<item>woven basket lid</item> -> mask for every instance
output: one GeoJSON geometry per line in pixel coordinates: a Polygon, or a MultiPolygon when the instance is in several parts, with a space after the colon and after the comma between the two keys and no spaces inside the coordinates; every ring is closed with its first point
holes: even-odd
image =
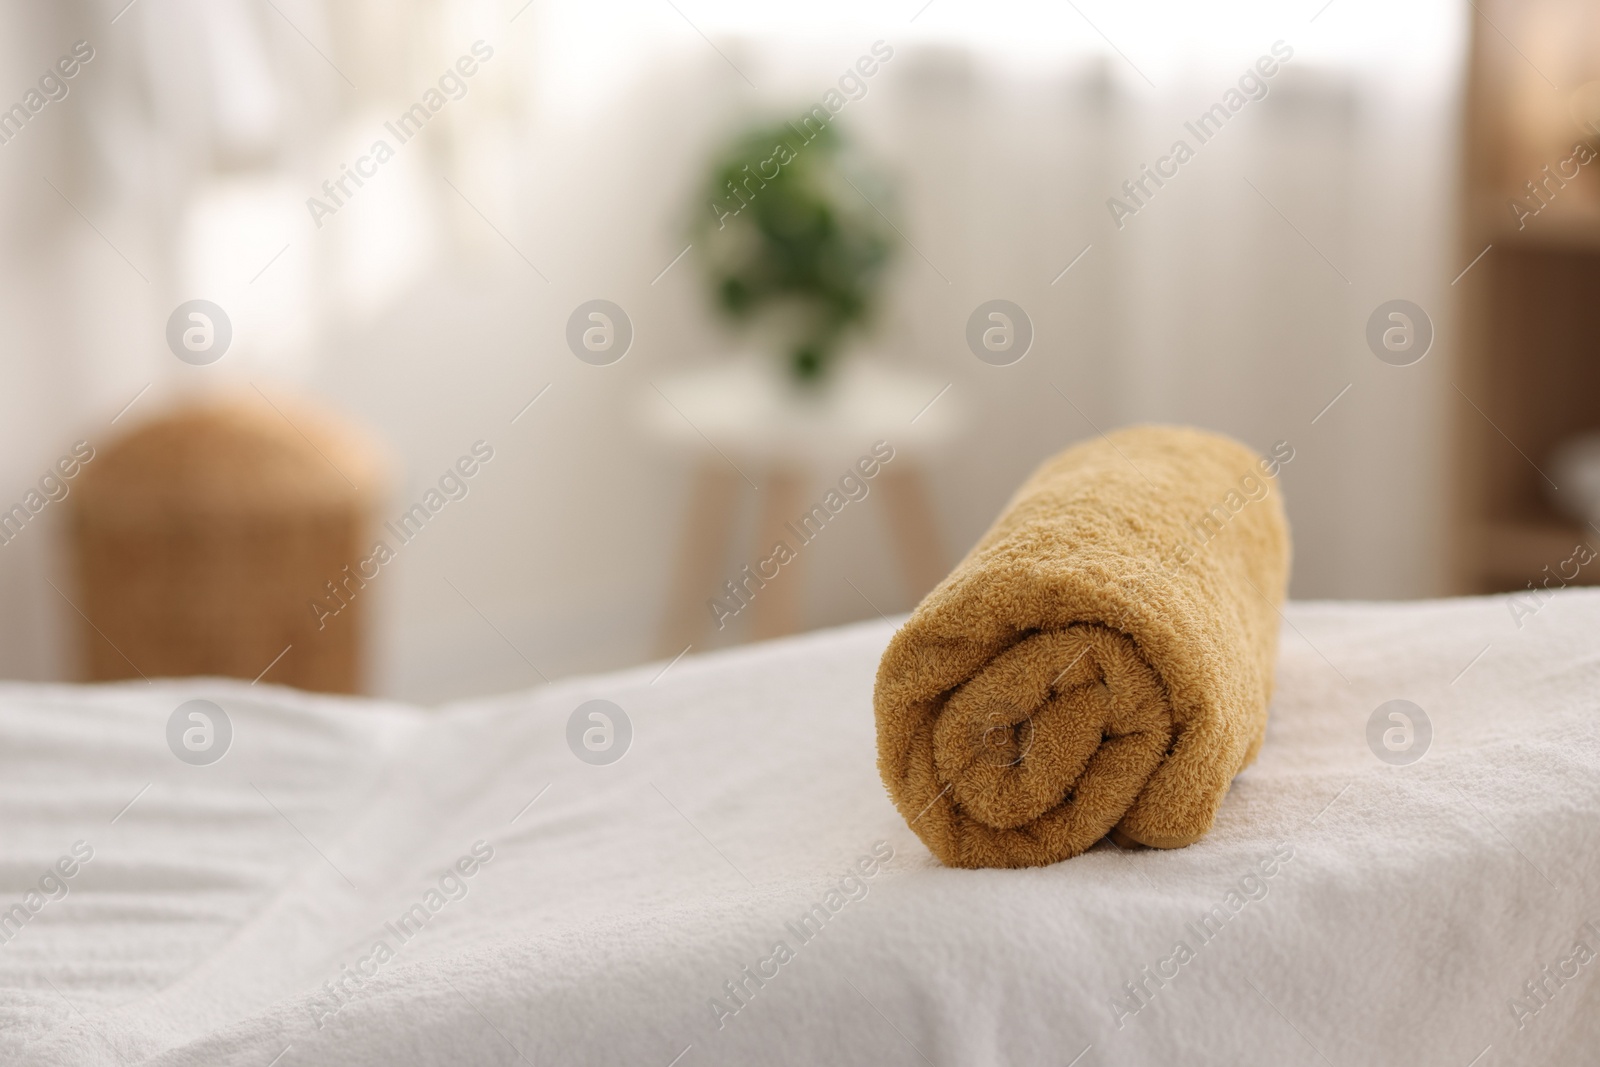
{"type": "Polygon", "coordinates": [[[82,470],[74,488],[81,514],[105,521],[152,519],[177,515],[240,515],[288,518],[308,514],[372,509],[383,495],[388,469],[381,447],[361,431],[313,401],[251,392],[187,403],[146,422],[104,448],[82,470]]]}

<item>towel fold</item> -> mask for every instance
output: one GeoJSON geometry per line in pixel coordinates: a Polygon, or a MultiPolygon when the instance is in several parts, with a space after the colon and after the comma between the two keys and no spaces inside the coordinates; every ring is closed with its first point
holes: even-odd
{"type": "Polygon", "coordinates": [[[1264,736],[1279,622],[1289,567],[1289,536],[1275,477],[1294,450],[1281,442],[1266,459],[1224,436],[1173,427],[1134,427],[1072,447],[1039,467],[961,564],[925,598],[890,642],[878,669],[875,699],[880,774],[903,817],[941,862],[958,867],[1020,867],[1052,863],[1079,854],[1104,837],[1160,848],[1183,847],[1207,833],[1234,776],[1255,757],[1264,736]]]}

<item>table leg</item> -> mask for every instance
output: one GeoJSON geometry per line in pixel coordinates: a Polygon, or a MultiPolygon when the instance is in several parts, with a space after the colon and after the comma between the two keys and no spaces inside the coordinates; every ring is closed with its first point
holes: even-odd
{"type": "Polygon", "coordinates": [[[948,569],[938,535],[937,522],[919,470],[907,467],[884,471],[881,483],[887,506],[894,552],[900,563],[904,579],[914,600],[919,601],[945,577],[948,569]]]}
{"type": "Polygon", "coordinates": [[[739,476],[722,459],[709,459],[700,464],[696,474],[676,570],[669,590],[656,654],[670,658],[683,652],[685,647],[702,641],[713,619],[706,599],[720,593],[721,573],[736,520],[739,476]]]}

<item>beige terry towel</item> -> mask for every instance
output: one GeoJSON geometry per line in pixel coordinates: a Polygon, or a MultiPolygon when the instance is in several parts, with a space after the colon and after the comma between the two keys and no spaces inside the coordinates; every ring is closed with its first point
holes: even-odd
{"type": "Polygon", "coordinates": [[[1226,437],[1189,429],[1151,426],[1128,429],[1072,447],[1039,467],[985,535],[894,636],[879,666],[875,699],[880,774],[908,824],[945,864],[963,867],[1019,867],[1052,863],[1081,853],[1103,837],[1162,848],[1187,846],[1207,833],[1234,776],[1256,756],[1265,731],[1281,606],[1289,568],[1289,537],[1275,476],[1294,451],[1283,442],[1265,459],[1226,437]]]}

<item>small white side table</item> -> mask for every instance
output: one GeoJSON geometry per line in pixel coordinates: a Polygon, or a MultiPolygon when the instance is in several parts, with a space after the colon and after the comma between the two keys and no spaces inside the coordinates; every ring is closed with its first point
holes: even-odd
{"type": "MultiPolygon", "coordinates": [[[[724,596],[724,582],[738,575],[722,573],[737,523],[737,499],[741,482],[753,485],[761,496],[756,559],[766,558],[775,542],[796,540],[785,528],[816,502],[806,494],[815,487],[817,498],[881,439],[894,447],[894,457],[869,484],[884,495],[896,554],[909,592],[920,598],[943,578],[948,566],[919,466],[955,438],[965,419],[945,380],[896,368],[865,357],[842,359],[830,380],[814,389],[794,382],[777,359],[733,356],[711,367],[654,382],[639,399],[645,428],[657,442],[695,453],[699,460],[680,553],[660,633],[658,652],[669,657],[703,640],[714,622],[707,598],[724,596]]],[[[757,638],[779,636],[799,629],[806,553],[802,548],[751,601],[751,634],[757,638]]]]}

